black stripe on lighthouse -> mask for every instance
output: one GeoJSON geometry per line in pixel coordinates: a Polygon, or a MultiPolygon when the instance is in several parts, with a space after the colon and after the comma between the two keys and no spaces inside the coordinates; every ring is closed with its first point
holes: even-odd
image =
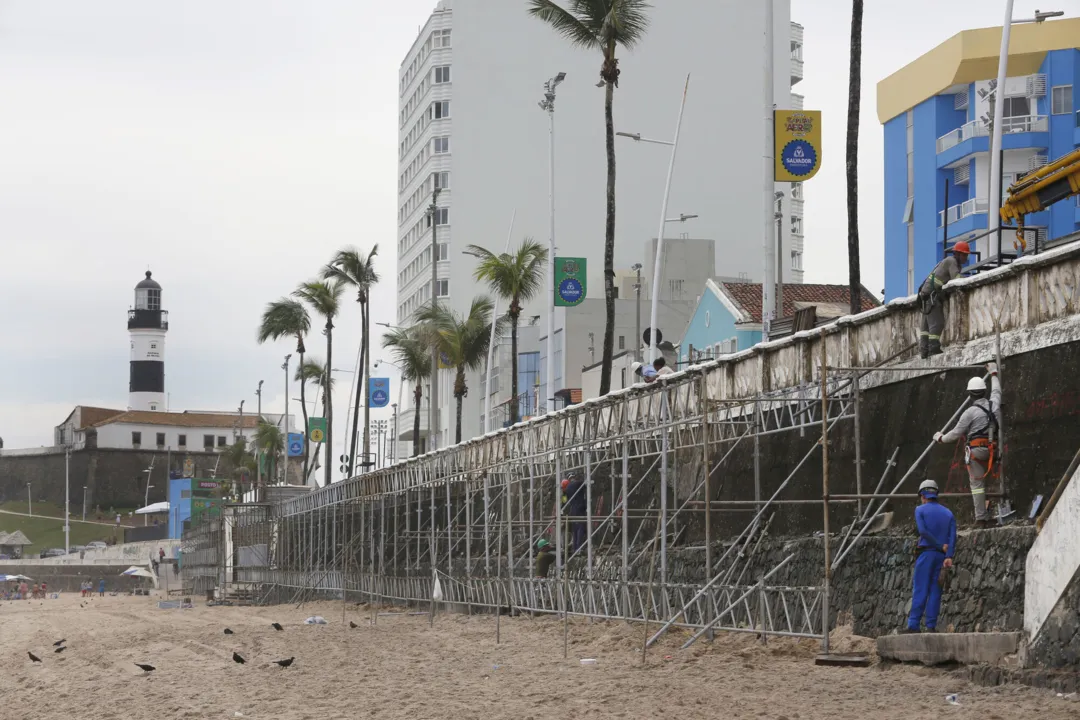
{"type": "Polygon", "coordinates": [[[164,361],[130,361],[130,368],[129,392],[141,392],[164,393],[164,361]]]}

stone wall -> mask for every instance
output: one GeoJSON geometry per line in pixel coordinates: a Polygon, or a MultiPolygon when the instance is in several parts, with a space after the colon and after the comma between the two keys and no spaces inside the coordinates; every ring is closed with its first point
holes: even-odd
{"type": "Polygon", "coordinates": [[[115,565],[34,565],[16,564],[10,565],[0,564],[0,574],[22,574],[34,579],[27,584],[46,582],[49,592],[78,592],[82,582],[89,580],[93,582],[96,593],[100,579],[106,580],[106,591],[126,590],[132,587],[147,587],[153,582],[149,579],[134,579],[120,576],[121,573],[129,568],[131,564],[115,565]]]}
{"type": "Polygon", "coordinates": [[[1029,664],[1052,668],[1068,668],[1080,671],[1080,572],[1078,572],[1060,598],[1038,634],[1029,647],[1028,654],[1029,664]]]}

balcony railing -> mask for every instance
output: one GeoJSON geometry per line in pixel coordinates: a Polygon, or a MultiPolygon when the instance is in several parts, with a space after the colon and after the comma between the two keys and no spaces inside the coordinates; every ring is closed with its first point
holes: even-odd
{"type": "MultiPolygon", "coordinates": [[[[937,152],[941,153],[971,138],[989,135],[989,127],[980,120],[976,120],[967,123],[959,128],[940,137],[937,141],[937,152]]],[[[1003,118],[1002,130],[1003,134],[1026,132],[1046,132],[1048,128],[1048,118],[1044,115],[1024,116],[1003,118]]]]}
{"type": "MultiPolygon", "coordinates": [[[[986,214],[988,211],[988,200],[983,198],[976,198],[964,202],[960,204],[949,207],[947,211],[949,224],[952,224],[966,217],[977,214],[986,214]]],[[[939,227],[943,226],[946,213],[946,211],[939,211],[939,227]]]]}
{"type": "Polygon", "coordinates": [[[790,78],[793,84],[803,79],[804,75],[804,62],[798,59],[792,58],[790,62],[790,78]]]}

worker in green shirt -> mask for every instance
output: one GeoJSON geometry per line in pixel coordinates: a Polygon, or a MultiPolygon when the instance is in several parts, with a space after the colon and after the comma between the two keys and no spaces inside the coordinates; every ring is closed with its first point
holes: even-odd
{"type": "Polygon", "coordinates": [[[556,560],[554,549],[550,542],[546,538],[541,538],[537,543],[536,568],[537,578],[547,578],[550,569],[556,560]]]}

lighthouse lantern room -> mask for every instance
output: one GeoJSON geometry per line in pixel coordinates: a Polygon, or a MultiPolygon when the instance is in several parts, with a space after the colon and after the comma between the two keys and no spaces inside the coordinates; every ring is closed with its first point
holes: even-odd
{"type": "Polygon", "coordinates": [[[162,290],[160,284],[152,279],[151,272],[147,271],[144,279],[136,285],[134,307],[128,311],[128,326],[131,347],[129,393],[129,410],[166,411],[166,399],[164,386],[165,337],[168,329],[168,312],[162,309],[162,290]]]}

